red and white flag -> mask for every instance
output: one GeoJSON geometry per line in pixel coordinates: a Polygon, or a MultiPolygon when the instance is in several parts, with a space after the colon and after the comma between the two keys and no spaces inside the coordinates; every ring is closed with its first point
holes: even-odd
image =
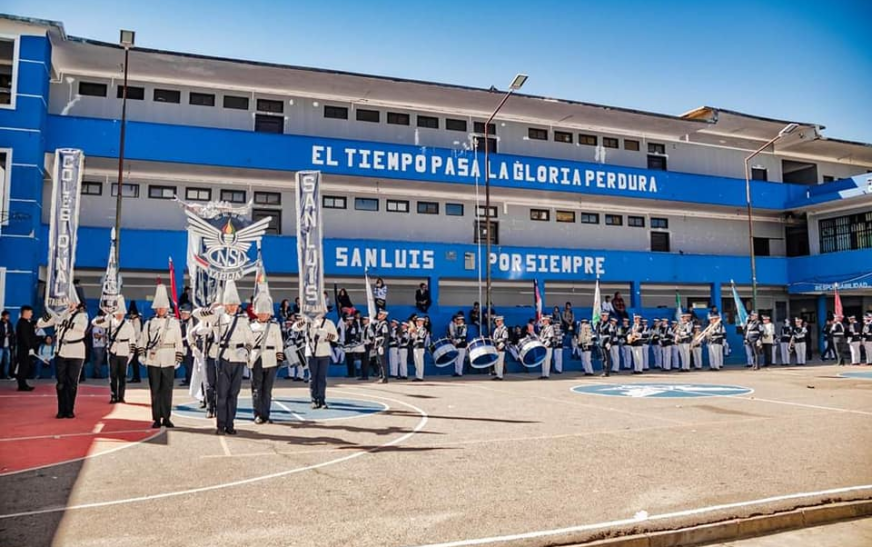
{"type": "Polygon", "coordinates": [[[839,316],[843,316],[843,309],[841,300],[839,295],[838,288],[838,283],[835,283],[834,286],[835,295],[834,299],[835,303],[834,304],[835,308],[834,311],[834,315],[839,316]]]}
{"type": "Polygon", "coordinates": [[[178,303],[178,297],[175,274],[174,266],[173,261],[171,257],[169,257],[169,268],[170,284],[171,298],[175,312],[176,319],[180,318],[179,308],[178,303]]]}
{"type": "Polygon", "coordinates": [[[542,316],[542,300],[538,284],[538,280],[533,280],[534,290],[534,298],[535,318],[537,323],[541,320],[542,316]]]}

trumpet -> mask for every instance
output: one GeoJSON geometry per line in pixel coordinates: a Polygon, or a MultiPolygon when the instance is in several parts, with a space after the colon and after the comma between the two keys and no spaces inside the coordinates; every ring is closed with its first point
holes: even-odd
{"type": "Polygon", "coordinates": [[[703,340],[709,341],[711,337],[711,332],[714,326],[718,324],[718,322],[709,325],[703,330],[692,340],[691,347],[696,347],[700,345],[703,340]]]}

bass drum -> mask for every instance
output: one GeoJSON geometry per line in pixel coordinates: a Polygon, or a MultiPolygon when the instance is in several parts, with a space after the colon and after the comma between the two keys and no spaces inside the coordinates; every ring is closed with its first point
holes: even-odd
{"type": "Polygon", "coordinates": [[[498,359],[498,353],[493,341],[489,338],[482,337],[474,339],[470,342],[468,351],[471,367],[479,369],[488,368],[494,365],[498,359]]]}
{"type": "Polygon", "coordinates": [[[546,356],[547,350],[543,343],[537,339],[533,338],[526,338],[519,343],[519,355],[521,362],[525,367],[532,368],[539,366],[544,362],[546,356]]]}
{"type": "Polygon", "coordinates": [[[434,342],[430,349],[436,366],[439,367],[445,367],[453,364],[456,360],[459,354],[459,353],[449,339],[443,338],[434,342]]]}

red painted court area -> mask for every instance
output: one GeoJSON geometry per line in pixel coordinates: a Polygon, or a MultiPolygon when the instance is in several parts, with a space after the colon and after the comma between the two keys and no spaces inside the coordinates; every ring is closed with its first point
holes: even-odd
{"type": "Polygon", "coordinates": [[[0,385],[0,421],[3,425],[0,435],[0,475],[54,465],[124,448],[154,435],[158,431],[150,428],[151,422],[148,406],[139,403],[116,405],[108,405],[109,391],[107,386],[80,385],[75,409],[76,419],[56,419],[57,405],[54,383],[38,383],[33,392],[18,392],[14,383],[0,385]]]}

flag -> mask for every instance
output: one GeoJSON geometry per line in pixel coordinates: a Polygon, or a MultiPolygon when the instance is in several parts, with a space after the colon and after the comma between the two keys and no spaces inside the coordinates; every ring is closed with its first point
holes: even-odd
{"type": "Polygon", "coordinates": [[[376,308],[375,304],[374,297],[370,283],[367,270],[365,270],[365,285],[367,300],[367,314],[370,320],[370,321],[374,321],[376,316],[376,308]]]}
{"type": "Polygon", "coordinates": [[[748,318],[748,314],[743,303],[738,294],[737,290],[733,281],[731,279],[731,288],[734,301],[737,312],[737,325],[744,326],[748,318]]]}
{"type": "Polygon", "coordinates": [[[338,295],[338,287],[337,283],[334,283],[334,303],[337,314],[338,319],[341,320],[342,318],[342,311],[339,304],[338,295]]]}
{"type": "Polygon", "coordinates": [[[178,301],[176,281],[173,261],[171,257],[169,257],[169,268],[170,284],[171,298],[176,318],[180,318],[180,315],[178,305],[178,301]]]}
{"type": "Polygon", "coordinates": [[[100,303],[100,309],[110,314],[114,312],[117,307],[117,302],[120,286],[120,282],[116,259],[115,258],[116,240],[116,233],[114,227],[111,231],[109,257],[105,274],[103,279],[100,303]]]}
{"type": "Polygon", "coordinates": [[[675,316],[675,320],[677,321],[681,321],[682,310],[680,293],[676,290],[675,301],[676,307],[675,316]]]}
{"type": "Polygon", "coordinates": [[[542,300],[539,288],[538,280],[533,279],[534,291],[534,299],[535,319],[537,323],[541,320],[542,316],[542,300]]]}
{"type": "Polygon", "coordinates": [[[259,293],[263,291],[269,294],[269,290],[268,283],[261,251],[260,245],[258,242],[257,255],[257,261],[255,273],[255,283],[253,295],[256,298],[259,293]]]}
{"type": "Polygon", "coordinates": [[[839,295],[838,288],[838,283],[834,283],[834,290],[835,294],[834,299],[834,315],[843,316],[843,309],[841,300],[839,295]]]}
{"type": "Polygon", "coordinates": [[[597,278],[595,287],[594,300],[592,311],[592,316],[591,323],[594,328],[600,323],[601,319],[602,309],[600,289],[598,280],[597,278]]]}

